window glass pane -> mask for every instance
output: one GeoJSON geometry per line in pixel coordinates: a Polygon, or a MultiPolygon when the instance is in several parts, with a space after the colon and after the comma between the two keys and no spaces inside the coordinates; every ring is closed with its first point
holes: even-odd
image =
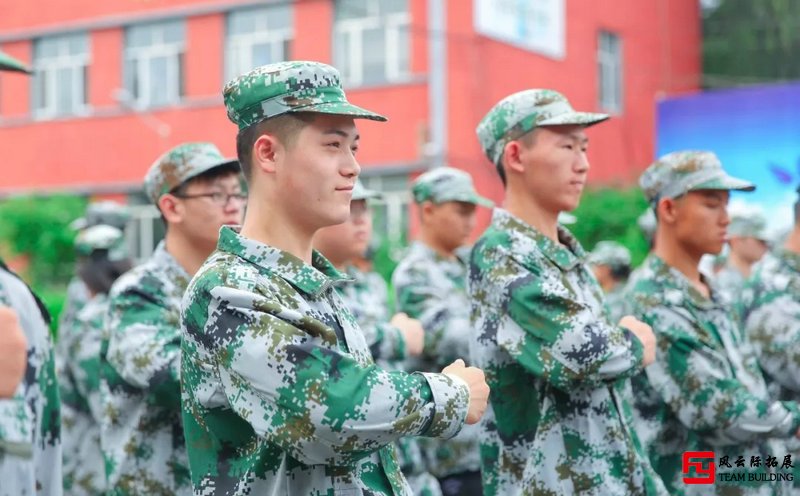
{"type": "Polygon", "coordinates": [[[163,38],[165,43],[181,44],[184,42],[185,34],[184,35],[185,27],[185,23],[181,21],[173,21],[162,25],[163,33],[163,38]]]}
{"type": "Polygon", "coordinates": [[[267,20],[267,26],[271,29],[292,29],[292,10],[289,5],[278,5],[265,10],[264,14],[267,20]]]}
{"type": "Polygon", "coordinates": [[[356,19],[368,16],[369,14],[368,4],[369,0],[337,0],[335,7],[335,20],[356,19]]]}
{"type": "Polygon", "coordinates": [[[71,54],[78,55],[88,53],[88,36],[84,35],[73,35],[69,40],[69,50],[71,54]]]}
{"type": "MultiPolygon", "coordinates": [[[[386,80],[386,74],[385,70],[386,64],[386,52],[385,33],[383,29],[363,29],[362,48],[363,74],[362,79],[363,83],[367,84],[379,82],[386,80]]],[[[391,48],[396,50],[396,47],[391,48]]]]}
{"type": "Polygon", "coordinates": [[[398,41],[395,48],[397,51],[398,71],[401,75],[410,72],[410,55],[411,43],[409,33],[408,25],[404,25],[398,29],[398,41]]]}
{"type": "Polygon", "coordinates": [[[252,46],[250,67],[245,67],[242,72],[246,72],[256,67],[274,62],[272,59],[271,52],[272,48],[270,44],[266,43],[254,43],[252,46]]]}
{"type": "Polygon", "coordinates": [[[394,13],[403,13],[408,12],[408,4],[407,0],[383,0],[377,4],[381,7],[380,15],[384,15],[394,13]]]}
{"type": "Polygon", "coordinates": [[[146,92],[149,97],[149,103],[152,105],[162,105],[168,102],[167,91],[169,91],[168,82],[168,73],[167,75],[168,66],[167,57],[159,56],[161,57],[153,57],[149,62],[149,81],[146,82],[146,92]]]}
{"type": "Polygon", "coordinates": [[[55,74],[57,83],[55,88],[56,92],[56,99],[55,106],[57,114],[62,114],[69,113],[72,109],[73,86],[72,73],[71,68],[58,68],[55,74]]]}

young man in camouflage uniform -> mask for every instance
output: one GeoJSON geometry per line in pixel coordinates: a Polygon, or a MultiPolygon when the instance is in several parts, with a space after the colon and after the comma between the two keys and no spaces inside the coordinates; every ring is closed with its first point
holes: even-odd
{"type": "MultiPolygon", "coordinates": [[[[753,269],[753,273],[744,287],[742,301],[744,326],[746,334],[754,345],[759,363],[769,386],[772,399],[786,401],[800,401],[800,188],[797,189],[798,199],[794,206],[794,227],[783,245],[765,256],[753,269]]],[[[800,460],[800,440],[789,440],[786,445],[794,455],[794,460],[800,460]]],[[[795,462],[794,472],[795,476],[794,487],[800,490],[800,463],[795,462]]]]}
{"type": "Polygon", "coordinates": [[[728,230],[728,239],[729,251],[725,265],[715,275],[716,286],[732,306],[736,306],[740,304],[742,290],[746,281],[750,277],[752,267],[767,253],[769,246],[767,241],[768,237],[766,232],[767,222],[764,216],[756,212],[748,211],[731,215],[728,230]]]}
{"type": "MultiPolygon", "coordinates": [[[[375,272],[363,272],[352,263],[365,253],[372,236],[372,219],[367,200],[380,198],[380,193],[368,190],[357,179],[353,191],[349,219],[341,224],[322,228],[314,236],[314,247],[340,271],[351,279],[337,286],[337,291],[364,334],[373,358],[377,365],[387,370],[402,370],[405,358],[418,356],[422,352],[424,336],[421,324],[403,313],[396,314],[390,319],[388,295],[388,287],[384,279],[375,272]]],[[[413,438],[401,438],[396,444],[399,464],[414,494],[421,496],[436,496],[441,494],[438,481],[427,471],[418,443],[413,438]]]]}
{"type": "Polygon", "coordinates": [[[325,494],[372,495],[411,494],[398,466],[391,443],[404,436],[452,437],[467,422],[476,422],[485,407],[488,390],[481,371],[456,362],[439,374],[413,374],[386,371],[374,365],[365,338],[334,288],[346,278],[311,246],[316,230],[348,220],[353,187],[360,170],[354,156],[360,142],[354,118],[386,119],[347,102],[336,69],[321,63],[294,61],[262,66],[227,83],[223,95],[229,118],[238,126],[237,149],[250,192],[247,217],[241,231],[223,228],[217,250],[190,283],[184,302],[182,378],[185,428],[194,489],[199,494],[288,494],[302,496],[325,494]]]}
{"type": "Polygon", "coordinates": [[[76,240],[75,247],[81,261],[78,267],[78,276],[87,289],[89,298],[70,325],[61,329],[57,347],[57,366],[62,405],[63,487],[66,494],[75,495],[105,495],[105,466],[100,443],[100,427],[102,419],[102,404],[100,396],[100,352],[104,320],[108,307],[107,293],[115,280],[131,268],[123,232],[115,226],[96,224],[81,231],[76,240]]]}
{"type": "MultiPolygon", "coordinates": [[[[470,332],[469,307],[466,290],[467,262],[457,256],[457,250],[465,246],[474,228],[476,205],[491,207],[492,202],[477,195],[469,173],[453,168],[441,167],[420,175],[412,184],[412,194],[420,215],[420,239],[413,243],[393,274],[393,281],[398,309],[421,321],[426,334],[422,358],[408,361],[408,370],[435,371],[458,357],[468,357],[470,332]]],[[[431,472],[439,479],[443,494],[480,494],[480,465],[477,426],[469,426],[453,439],[445,441],[423,439],[419,441],[431,472]]]]}
{"type": "MultiPolygon", "coordinates": [[[[0,377],[3,393],[0,397],[0,496],[58,496],[62,494],[61,481],[60,403],[56,378],[54,354],[49,328],[50,316],[42,303],[18,277],[0,259],[0,353],[1,371],[13,373],[12,377],[0,377]],[[22,361],[26,364],[24,374],[20,381],[19,370],[22,361]],[[25,337],[18,335],[21,329],[25,337]]],[[[22,63],[0,52],[0,70],[30,72],[22,63]]]]}
{"type": "Polygon", "coordinates": [[[484,493],[488,495],[547,494],[626,495],[664,494],[663,486],[653,471],[633,429],[630,378],[653,360],[655,339],[650,327],[627,315],[619,324],[609,321],[603,306],[602,292],[584,261],[585,253],[571,233],[557,222],[559,213],[577,208],[588,172],[586,127],[607,119],[607,115],[575,112],[564,96],[555,91],[535,89],[515,93],[497,103],[476,128],[480,144],[505,183],[505,209],[495,208],[490,226],[473,248],[469,272],[469,291],[472,309],[474,358],[484,369],[493,391],[490,406],[482,422],[481,451],[484,493]]]}
{"type": "Polygon", "coordinates": [[[180,303],[190,279],[214,249],[222,225],[239,224],[242,219],[244,200],[237,161],[223,157],[215,146],[209,143],[186,143],[172,149],[155,161],[145,176],[145,191],[160,212],[166,224],[166,236],[149,259],[117,280],[109,294],[109,310],[105,325],[108,334],[101,345],[104,415],[101,436],[110,493],[115,494],[190,494],[191,488],[186,450],[181,423],[180,387],[180,303]]]}
{"type": "Polygon", "coordinates": [[[609,314],[610,322],[616,322],[629,313],[623,294],[623,290],[631,271],[631,258],[630,251],[622,244],[612,241],[600,241],[588,255],[587,260],[592,270],[594,275],[604,292],[604,305],[609,314]]]}
{"type": "MultiPolygon", "coordinates": [[[[635,315],[652,326],[657,335],[657,355],[655,363],[635,383],[637,406],[645,423],[642,427],[650,433],[648,445],[651,462],[672,494],[774,494],[782,488],[767,482],[717,482],[715,486],[685,484],[683,477],[698,477],[694,470],[684,474],[683,454],[687,451],[714,451],[718,472],[737,471],[735,462],[740,455],[749,461],[751,457],[777,457],[779,465],[786,453],[782,442],[768,443],[769,438],[791,438],[800,428],[800,411],[796,403],[771,401],[755,357],[730,310],[711,281],[698,270],[702,255],[719,253],[724,245],[729,218],[726,210],[730,190],[753,190],[754,185],[727,175],[712,152],[687,151],[668,154],[655,162],[642,174],[640,184],[658,219],[655,249],[631,278],[626,293],[635,315]]],[[[764,470],[763,462],[761,467],[741,469],[742,472],[764,470]]],[[[791,483],[782,482],[782,487],[791,489],[791,483]]]]}
{"type": "MultiPolygon", "coordinates": [[[[88,206],[84,216],[77,219],[69,225],[80,232],[93,226],[104,225],[114,227],[124,232],[130,217],[129,209],[125,206],[113,201],[102,201],[92,203],[88,206]]],[[[90,299],[89,291],[83,281],[76,275],[70,281],[67,288],[67,294],[59,320],[58,328],[59,334],[73,324],[78,313],[90,299]]],[[[57,356],[58,360],[65,360],[69,357],[57,356]]]]}

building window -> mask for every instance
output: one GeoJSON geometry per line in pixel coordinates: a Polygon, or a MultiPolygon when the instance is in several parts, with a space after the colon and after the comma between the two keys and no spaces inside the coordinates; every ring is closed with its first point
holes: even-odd
{"type": "Polygon", "coordinates": [[[623,105],[623,89],[622,44],[620,37],[613,33],[601,31],[598,40],[598,64],[599,106],[601,110],[612,113],[621,113],[623,105]]]}
{"type": "Polygon", "coordinates": [[[335,21],[333,33],[334,57],[334,65],[340,69],[345,84],[355,86],[400,81],[409,77],[410,70],[410,39],[409,34],[410,14],[408,10],[408,0],[337,0],[335,4],[335,21]]]}
{"type": "Polygon", "coordinates": [[[125,87],[132,104],[140,108],[163,106],[178,103],[183,95],[183,80],[185,41],[185,24],[181,20],[131,26],[126,30],[124,75],[125,87]]]}
{"type": "MultiPolygon", "coordinates": [[[[158,244],[165,237],[165,227],[159,211],[154,205],[150,204],[133,205],[129,204],[129,208],[131,213],[131,218],[126,229],[126,238],[132,259],[137,263],[141,263],[150,257],[158,244]]],[[[136,200],[147,201],[144,197],[136,200]]]]}
{"type": "Polygon", "coordinates": [[[289,59],[290,49],[293,33],[292,7],[288,2],[266,7],[233,11],[228,15],[227,24],[226,64],[225,71],[227,81],[260,66],[289,59]]]}
{"type": "Polygon", "coordinates": [[[373,233],[374,243],[378,245],[385,243],[399,250],[406,246],[409,227],[410,196],[409,192],[409,176],[404,173],[397,174],[379,174],[359,177],[365,187],[376,191],[380,191],[383,195],[383,200],[371,203],[373,214],[373,223],[374,229],[373,233]]]}
{"type": "Polygon", "coordinates": [[[34,117],[46,119],[61,116],[86,114],[87,108],[87,74],[89,62],[88,36],[84,33],[42,38],[35,41],[33,63],[34,76],[32,80],[33,88],[32,94],[34,117]]]}

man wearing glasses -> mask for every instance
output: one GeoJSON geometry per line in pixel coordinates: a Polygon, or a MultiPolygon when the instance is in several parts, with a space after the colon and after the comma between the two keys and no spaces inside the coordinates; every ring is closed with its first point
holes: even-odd
{"type": "Polygon", "coordinates": [[[110,493],[117,494],[191,494],[191,486],[180,412],[180,307],[183,294],[191,278],[215,248],[221,226],[241,224],[246,196],[243,192],[239,165],[236,159],[225,159],[212,143],[185,143],[160,156],[145,175],[145,191],[159,210],[166,227],[165,238],[146,262],[121,277],[110,290],[110,305],[101,352],[101,371],[104,412],[101,439],[110,493]]]}

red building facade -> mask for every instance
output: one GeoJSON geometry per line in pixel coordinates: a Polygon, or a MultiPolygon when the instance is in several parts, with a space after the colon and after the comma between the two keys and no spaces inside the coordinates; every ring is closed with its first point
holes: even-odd
{"type": "Polygon", "coordinates": [[[425,0],[229,0],[38,0],[4,3],[0,17],[0,49],[36,68],[34,77],[0,73],[0,139],[4,151],[0,195],[32,191],[67,190],[91,194],[136,193],[147,167],[165,150],[183,141],[211,140],[230,156],[235,152],[235,126],[226,119],[220,91],[228,77],[260,64],[281,59],[309,59],[332,63],[341,69],[351,101],[389,116],[390,123],[359,122],[362,138],[359,156],[368,184],[390,192],[386,211],[395,232],[406,230],[403,192],[410,177],[435,163],[445,163],[471,171],[482,194],[499,199],[502,187],[479,148],[473,129],[494,102],[515,91],[536,87],[558,88],[580,109],[612,112],[614,119],[590,131],[592,168],[589,181],[630,183],[653,157],[656,99],[698,88],[700,68],[700,13],[697,0],[425,0]],[[442,86],[439,93],[432,92],[434,81],[442,86]]]}

